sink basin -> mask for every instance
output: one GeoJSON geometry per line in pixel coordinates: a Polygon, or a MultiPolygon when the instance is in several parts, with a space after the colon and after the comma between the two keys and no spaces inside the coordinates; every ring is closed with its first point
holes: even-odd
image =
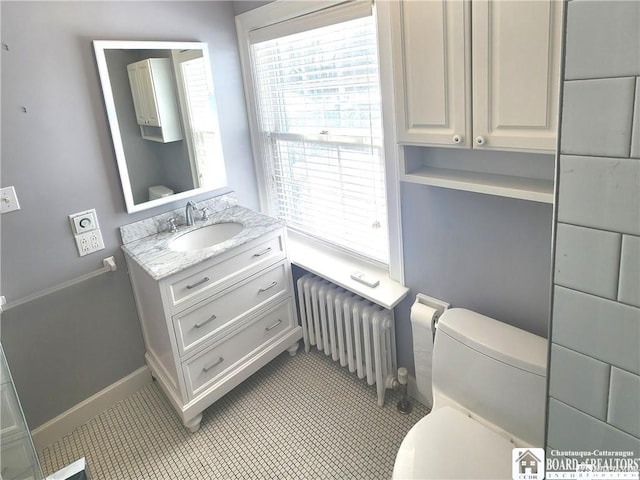
{"type": "Polygon", "coordinates": [[[242,231],[244,227],[241,223],[233,222],[224,222],[202,227],[179,236],[169,243],[169,248],[174,251],[178,251],[183,252],[207,248],[223,242],[233,237],[242,231]]]}

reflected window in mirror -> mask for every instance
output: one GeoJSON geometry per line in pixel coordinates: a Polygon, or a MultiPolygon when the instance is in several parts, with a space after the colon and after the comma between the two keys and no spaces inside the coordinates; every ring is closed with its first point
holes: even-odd
{"type": "Polygon", "coordinates": [[[131,213],[193,196],[226,186],[226,176],[212,73],[206,44],[193,42],[143,42],[93,41],[127,211],[131,213]]]}
{"type": "Polygon", "coordinates": [[[190,156],[195,185],[211,185],[221,173],[214,162],[207,161],[211,158],[222,157],[222,146],[220,138],[215,96],[212,80],[201,50],[192,50],[178,51],[174,57],[179,72],[178,83],[184,98],[183,103],[186,107],[183,112],[184,123],[189,127],[184,129],[191,137],[189,142],[190,156]]]}

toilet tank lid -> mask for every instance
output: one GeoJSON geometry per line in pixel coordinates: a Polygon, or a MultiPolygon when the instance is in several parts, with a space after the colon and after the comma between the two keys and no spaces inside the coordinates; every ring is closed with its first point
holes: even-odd
{"type": "Polygon", "coordinates": [[[472,311],[461,308],[447,309],[439,320],[437,329],[475,350],[499,361],[541,376],[546,376],[547,340],[539,336],[472,311]]]}
{"type": "Polygon", "coordinates": [[[148,188],[149,192],[152,192],[158,195],[169,195],[174,193],[175,192],[171,189],[163,185],[155,185],[148,188]]]}

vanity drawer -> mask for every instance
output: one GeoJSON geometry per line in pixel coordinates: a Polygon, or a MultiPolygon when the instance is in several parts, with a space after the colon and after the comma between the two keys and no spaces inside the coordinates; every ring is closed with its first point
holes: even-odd
{"type": "Polygon", "coordinates": [[[267,303],[290,294],[290,284],[288,272],[288,266],[283,262],[251,277],[242,283],[225,290],[212,299],[201,303],[173,317],[174,328],[176,335],[181,356],[188,354],[212,338],[227,326],[231,325],[267,303]]]}
{"type": "Polygon", "coordinates": [[[212,386],[226,374],[231,372],[245,356],[251,356],[252,352],[291,327],[293,314],[291,301],[287,301],[278,307],[252,323],[247,327],[211,349],[183,364],[183,368],[187,390],[191,400],[212,386]]]}
{"type": "MultiPolygon", "coordinates": [[[[285,251],[283,234],[266,238],[262,238],[251,243],[245,248],[229,251],[230,256],[225,257],[220,261],[197,272],[177,276],[169,285],[170,300],[173,306],[183,308],[190,302],[198,301],[204,297],[211,295],[233,284],[237,279],[245,277],[269,265],[285,258],[285,251]]],[[[174,307],[174,311],[179,309],[174,307]]]]}

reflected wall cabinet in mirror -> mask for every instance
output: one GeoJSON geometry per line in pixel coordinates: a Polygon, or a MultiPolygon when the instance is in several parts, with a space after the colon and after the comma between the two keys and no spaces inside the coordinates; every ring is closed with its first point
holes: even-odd
{"type": "Polygon", "coordinates": [[[206,43],[195,42],[110,41],[93,41],[102,88],[127,210],[132,213],[189,197],[226,186],[226,175],[211,66],[206,43]]]}

